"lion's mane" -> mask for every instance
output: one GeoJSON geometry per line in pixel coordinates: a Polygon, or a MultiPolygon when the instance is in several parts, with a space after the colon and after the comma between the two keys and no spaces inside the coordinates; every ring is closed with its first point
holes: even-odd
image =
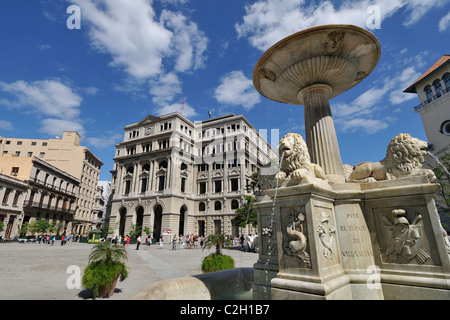
{"type": "Polygon", "coordinates": [[[311,163],[310,156],[308,151],[307,146],[301,135],[296,133],[287,133],[280,141],[280,145],[283,140],[290,136],[294,137],[294,146],[292,155],[290,157],[282,159],[281,168],[284,172],[288,175],[297,169],[304,168],[309,170],[311,167],[311,163]]]}

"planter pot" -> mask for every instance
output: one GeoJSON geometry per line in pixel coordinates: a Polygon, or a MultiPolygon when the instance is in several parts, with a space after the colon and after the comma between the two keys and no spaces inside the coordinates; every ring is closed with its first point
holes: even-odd
{"type": "Polygon", "coordinates": [[[117,276],[113,281],[111,284],[109,291],[107,285],[103,285],[99,286],[98,293],[98,297],[101,298],[107,298],[113,295],[115,290],[116,286],[119,276],[117,276]]]}

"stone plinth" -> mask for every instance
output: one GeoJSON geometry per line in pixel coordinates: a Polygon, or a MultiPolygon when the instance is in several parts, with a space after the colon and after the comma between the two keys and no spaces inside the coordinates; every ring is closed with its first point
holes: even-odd
{"type": "Polygon", "coordinates": [[[260,214],[258,224],[261,241],[260,258],[255,266],[254,298],[281,299],[371,299],[450,299],[450,246],[441,226],[433,199],[437,186],[429,183],[425,175],[392,180],[357,184],[350,183],[334,184],[333,190],[323,189],[314,185],[303,185],[267,190],[265,196],[258,199],[255,206],[260,214]],[[267,250],[268,239],[272,244],[272,250],[267,250]]]}

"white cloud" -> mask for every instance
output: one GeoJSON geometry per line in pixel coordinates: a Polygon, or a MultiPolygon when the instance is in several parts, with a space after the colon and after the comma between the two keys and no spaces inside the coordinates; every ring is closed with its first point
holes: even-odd
{"type": "Polygon", "coordinates": [[[367,10],[372,5],[379,7],[381,28],[384,20],[391,17],[403,7],[409,14],[403,23],[406,27],[416,23],[432,8],[441,6],[449,0],[377,0],[343,1],[339,7],[334,1],[318,1],[308,2],[304,0],[259,0],[245,7],[246,12],[242,22],[234,25],[239,37],[247,37],[252,46],[264,51],[283,38],[293,33],[313,26],[327,24],[351,24],[366,28],[369,20],[371,23],[373,12],[367,10]]]}
{"type": "Polygon", "coordinates": [[[106,1],[102,0],[74,0],[73,2],[81,7],[83,21],[87,21],[89,25],[89,34],[92,45],[99,51],[112,55],[111,66],[122,67],[131,76],[137,78],[147,78],[155,75],[162,71],[162,57],[170,52],[170,44],[173,34],[162,26],[155,18],[155,13],[148,1],[142,0],[129,1],[125,0],[106,1]]]}
{"type": "Polygon", "coordinates": [[[65,131],[74,131],[78,132],[82,137],[85,132],[83,127],[80,123],[76,121],[67,120],[59,119],[49,118],[41,121],[41,126],[40,131],[47,134],[51,136],[59,136],[65,131]]]}
{"type": "Polygon", "coordinates": [[[254,105],[260,102],[260,94],[255,90],[251,79],[246,78],[242,71],[233,71],[225,75],[221,80],[221,84],[216,88],[215,93],[215,98],[218,102],[226,104],[235,105],[239,105],[243,106],[247,110],[253,109],[254,105]]]}
{"type": "Polygon", "coordinates": [[[178,112],[189,118],[197,116],[197,113],[194,108],[193,108],[186,103],[182,104],[183,103],[175,103],[173,104],[168,104],[154,110],[155,114],[157,115],[161,115],[168,114],[174,112],[178,112]]]}
{"type": "Polygon", "coordinates": [[[175,56],[175,63],[174,70],[180,72],[185,72],[192,69],[195,70],[204,67],[205,58],[204,54],[207,47],[208,40],[202,31],[200,31],[195,23],[187,21],[186,17],[180,13],[174,13],[165,9],[161,15],[161,22],[173,31],[172,41],[170,46],[172,54],[175,56]]]}
{"type": "Polygon", "coordinates": [[[123,136],[118,134],[112,134],[112,135],[97,137],[90,137],[86,138],[87,144],[92,147],[99,149],[105,149],[105,148],[113,146],[119,142],[123,139],[123,136]]]}
{"type": "Polygon", "coordinates": [[[152,101],[157,104],[161,106],[169,103],[173,101],[173,100],[176,95],[181,93],[181,83],[179,79],[175,73],[169,73],[163,75],[157,80],[150,82],[150,92],[153,97],[152,101]]]}
{"type": "MultiPolygon", "coordinates": [[[[82,11],[82,16],[88,27],[89,36],[93,47],[100,52],[109,54],[112,58],[110,66],[122,69],[132,78],[134,83],[140,85],[150,83],[151,87],[149,91],[153,96],[154,102],[163,105],[169,102],[178,94],[182,92],[182,84],[177,75],[179,73],[187,73],[204,67],[208,40],[202,31],[198,29],[197,24],[181,13],[163,9],[158,17],[155,11],[151,0],[116,0],[112,1],[102,0],[73,0],[75,4],[79,5],[82,11]],[[169,92],[169,96],[165,97],[158,89],[169,92]],[[163,80],[163,84],[156,84],[158,80],[163,80]]],[[[187,0],[165,0],[162,4],[183,5],[187,0]]]]}
{"type": "Polygon", "coordinates": [[[1,130],[12,131],[13,129],[13,127],[11,123],[7,121],[4,120],[0,120],[0,128],[1,130]]]}
{"type": "Polygon", "coordinates": [[[344,122],[344,121],[341,122],[342,130],[345,131],[349,131],[354,132],[358,130],[362,130],[366,132],[368,134],[373,134],[377,132],[385,129],[388,127],[388,123],[384,121],[376,119],[356,118],[349,120],[344,122]]]}
{"type": "Polygon", "coordinates": [[[450,27],[450,12],[448,12],[439,22],[439,31],[442,32],[446,30],[446,29],[450,27]]]}
{"type": "Polygon", "coordinates": [[[4,82],[0,82],[0,90],[11,94],[16,97],[16,101],[2,101],[10,106],[21,107],[28,107],[41,114],[65,119],[72,119],[78,117],[80,113],[79,109],[82,99],[79,95],[75,93],[72,89],[59,81],[49,80],[31,82],[19,81],[9,84],[4,82]]]}
{"type": "Polygon", "coordinates": [[[24,109],[38,115],[42,120],[42,126],[40,131],[53,135],[61,135],[64,130],[70,130],[77,131],[81,134],[85,131],[79,118],[82,99],[72,88],[56,80],[45,80],[32,82],[28,82],[20,80],[9,84],[4,82],[0,82],[0,90],[13,96],[11,99],[2,98],[0,103],[9,107],[14,108],[24,109]]]}

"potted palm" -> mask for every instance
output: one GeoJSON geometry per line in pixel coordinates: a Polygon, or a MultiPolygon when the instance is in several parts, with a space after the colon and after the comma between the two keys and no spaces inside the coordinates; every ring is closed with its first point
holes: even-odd
{"type": "Polygon", "coordinates": [[[122,261],[127,259],[127,252],[125,248],[108,242],[101,242],[94,246],[89,256],[89,264],[85,267],[82,280],[82,284],[85,289],[92,290],[94,299],[98,297],[103,298],[111,296],[114,292],[118,280],[122,281],[126,279],[128,275],[128,270],[126,266],[122,261]]]}
{"type": "Polygon", "coordinates": [[[231,256],[221,254],[221,249],[225,244],[227,239],[223,233],[217,232],[216,233],[208,235],[205,241],[203,249],[208,248],[215,247],[216,251],[203,259],[201,268],[204,273],[212,272],[236,268],[234,260],[231,256]]]}

